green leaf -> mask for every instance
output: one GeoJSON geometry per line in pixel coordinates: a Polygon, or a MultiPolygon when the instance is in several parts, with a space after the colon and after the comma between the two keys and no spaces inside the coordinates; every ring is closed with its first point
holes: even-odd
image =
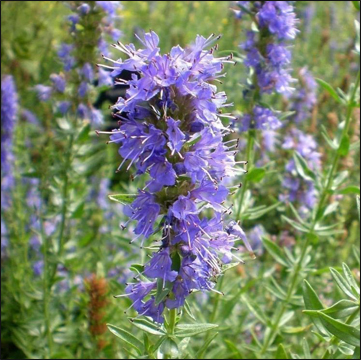
{"type": "Polygon", "coordinates": [[[332,186],[332,190],[336,190],[343,183],[349,178],[349,172],[347,171],[343,171],[339,173],[333,181],[332,186]]]}
{"type": "Polygon", "coordinates": [[[275,243],[263,237],[262,239],[264,246],[270,255],[280,264],[286,267],[289,267],[289,263],[283,252],[279,246],[275,243]]]}
{"type": "Polygon", "coordinates": [[[352,291],[351,287],[346,280],[336,269],[332,268],[330,268],[331,274],[339,288],[348,296],[354,300],[356,301],[357,299],[354,295],[352,291]]]}
{"type": "Polygon", "coordinates": [[[290,359],[290,357],[287,353],[283,345],[284,344],[279,344],[279,345],[276,352],[275,357],[275,359],[290,359]]]}
{"type": "Polygon", "coordinates": [[[109,199],[111,200],[122,204],[125,205],[132,203],[134,200],[138,195],[136,194],[111,194],[113,195],[108,195],[109,199]]]}
{"type": "Polygon", "coordinates": [[[107,324],[108,329],[116,336],[136,350],[140,355],[142,352],[143,345],[141,341],[137,338],[125,330],[110,324],[107,324]]]}
{"type": "Polygon", "coordinates": [[[316,176],[312,170],[309,167],[306,160],[296,151],[293,157],[295,164],[296,169],[300,176],[305,179],[305,180],[310,181],[316,180],[316,176]]]}
{"type": "Polygon", "coordinates": [[[307,341],[306,338],[303,338],[302,343],[303,353],[304,355],[304,359],[312,359],[312,358],[309,346],[307,341]]]}
{"type": "Polygon", "coordinates": [[[279,327],[282,328],[283,324],[284,325],[292,319],[295,313],[294,311],[289,311],[285,313],[282,317],[279,323],[279,327]]]}
{"type": "Polygon", "coordinates": [[[154,335],[162,336],[166,335],[166,332],[160,327],[156,325],[152,322],[146,319],[129,319],[135,326],[142,330],[154,335]]]}
{"type": "Polygon", "coordinates": [[[356,10],[360,11],[360,2],[358,1],[352,1],[353,4],[356,9],[356,10]]]}
{"type": "Polygon", "coordinates": [[[336,201],[332,203],[325,208],[323,215],[324,218],[329,215],[336,211],[339,205],[339,202],[336,201]]]}
{"type": "Polygon", "coordinates": [[[343,271],[345,275],[347,281],[351,288],[351,289],[354,288],[359,296],[360,294],[360,289],[351,271],[346,263],[343,263],[342,265],[343,271]]]}
{"type": "Polygon", "coordinates": [[[130,270],[133,272],[140,274],[144,272],[144,265],[140,264],[133,264],[130,266],[130,270]]]}
{"type": "Polygon", "coordinates": [[[360,55],[360,22],[356,20],[354,21],[355,25],[356,33],[355,50],[358,55],[360,55]]]}
{"type": "Polygon", "coordinates": [[[297,230],[301,231],[302,232],[308,233],[309,231],[308,227],[305,226],[307,225],[302,225],[291,219],[283,215],[282,214],[281,218],[291,225],[291,226],[297,230]]]}
{"type": "Polygon", "coordinates": [[[317,83],[325,90],[339,103],[341,102],[341,100],[338,95],[335,89],[329,84],[325,81],[321,79],[317,78],[316,79],[317,83]]]}
{"type": "Polygon", "coordinates": [[[240,265],[240,262],[233,262],[235,263],[231,263],[222,265],[221,272],[224,273],[229,270],[240,265]]]}
{"type": "Polygon", "coordinates": [[[305,219],[302,219],[298,212],[295,208],[291,202],[290,201],[289,205],[294,215],[298,222],[299,222],[303,225],[305,225],[306,224],[304,220],[305,219]]]}
{"type": "Polygon", "coordinates": [[[87,123],[82,127],[77,136],[76,141],[77,143],[84,142],[89,138],[89,134],[91,127],[89,123],[87,123]]]}
{"type": "Polygon", "coordinates": [[[319,318],[321,319],[323,323],[327,330],[339,339],[351,345],[358,347],[360,346],[360,330],[350,325],[345,324],[327,315],[320,311],[307,311],[303,311],[312,317],[319,318]]]}
{"type": "Polygon", "coordinates": [[[179,358],[181,359],[185,359],[187,357],[189,348],[189,343],[191,338],[190,337],[186,337],[181,340],[178,346],[179,352],[179,358]]]}
{"type": "Polygon", "coordinates": [[[328,315],[334,318],[340,319],[348,317],[356,311],[359,306],[354,302],[349,300],[343,299],[338,302],[330,307],[320,311],[324,312],[323,313],[328,315]]]}
{"type": "Polygon", "coordinates": [[[312,325],[313,324],[311,324],[307,326],[291,327],[284,327],[280,330],[284,333],[291,334],[295,334],[302,333],[309,330],[312,325]]]}
{"type": "Polygon", "coordinates": [[[179,353],[178,346],[175,342],[175,341],[169,338],[166,338],[162,343],[158,349],[157,354],[157,359],[176,359],[179,357],[179,353]]]}
{"type": "Polygon", "coordinates": [[[352,248],[354,256],[360,268],[360,248],[359,250],[356,246],[352,246],[354,247],[352,248]]]}
{"type": "Polygon", "coordinates": [[[338,150],[338,154],[342,156],[347,156],[349,152],[350,146],[350,139],[348,135],[345,135],[342,139],[338,150]]]}
{"type": "Polygon", "coordinates": [[[158,341],[152,346],[151,347],[151,352],[153,352],[153,354],[156,350],[160,349],[159,348],[162,344],[167,338],[167,336],[162,336],[164,337],[160,337],[158,341]]]}
{"type": "Polygon", "coordinates": [[[269,321],[266,315],[256,301],[254,301],[246,295],[244,293],[241,297],[242,301],[247,305],[249,309],[253,314],[262,324],[267,325],[269,324],[269,321]]]}
{"type": "Polygon", "coordinates": [[[195,358],[198,359],[203,359],[204,357],[204,355],[208,348],[211,343],[219,333],[217,332],[215,333],[213,333],[202,346],[196,354],[195,358]]]}
{"type": "Polygon", "coordinates": [[[184,309],[189,316],[194,320],[196,320],[196,319],[188,302],[187,303],[187,299],[184,304],[184,309]]]}
{"type": "MultiPolygon", "coordinates": [[[[309,310],[321,310],[324,308],[316,293],[310,284],[305,280],[304,279],[303,288],[303,295],[306,309],[309,310]]],[[[320,319],[316,318],[312,318],[313,323],[314,323],[318,330],[323,336],[327,336],[328,334],[320,319]]]]}
{"type": "Polygon", "coordinates": [[[241,359],[242,357],[242,355],[237,347],[231,340],[225,339],[224,342],[228,349],[231,356],[231,358],[241,359]]]}
{"type": "Polygon", "coordinates": [[[157,292],[155,298],[155,305],[159,305],[171,291],[173,286],[172,282],[165,282],[164,289],[163,286],[163,279],[159,278],[157,281],[157,292]]]}
{"type": "Polygon", "coordinates": [[[263,206],[262,209],[261,209],[257,211],[252,211],[248,217],[247,215],[247,219],[251,220],[255,220],[261,217],[272,210],[277,208],[281,203],[282,202],[278,202],[274,204],[267,207],[263,206]]]}
{"type": "Polygon", "coordinates": [[[295,112],[297,111],[286,111],[284,112],[283,112],[278,116],[279,120],[283,121],[292,116],[297,113],[295,112]]]}
{"type": "Polygon", "coordinates": [[[176,326],[175,335],[177,337],[188,337],[196,335],[213,329],[218,327],[218,325],[216,324],[202,323],[204,324],[179,324],[176,326]]]}
{"type": "Polygon", "coordinates": [[[262,168],[253,168],[246,176],[246,180],[250,182],[258,183],[259,182],[263,179],[266,173],[266,170],[262,168]]]}
{"type": "Polygon", "coordinates": [[[358,186],[352,185],[350,186],[349,186],[340,190],[338,193],[344,195],[353,194],[360,195],[360,187],[358,186]]]}
{"type": "Polygon", "coordinates": [[[354,347],[350,346],[349,344],[341,343],[342,344],[338,344],[337,349],[343,354],[347,356],[352,356],[354,353],[354,347]]]}
{"type": "Polygon", "coordinates": [[[326,127],[323,125],[321,125],[321,134],[324,138],[327,143],[333,150],[337,150],[338,148],[338,143],[336,143],[336,140],[332,140],[329,136],[326,127]]]}
{"type": "Polygon", "coordinates": [[[360,347],[356,347],[354,351],[354,353],[352,357],[352,359],[360,359],[360,347]]]}

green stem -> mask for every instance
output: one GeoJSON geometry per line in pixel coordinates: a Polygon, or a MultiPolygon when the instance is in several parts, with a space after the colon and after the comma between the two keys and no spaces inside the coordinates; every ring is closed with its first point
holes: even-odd
{"type": "Polygon", "coordinates": [[[176,309],[171,309],[169,312],[169,323],[168,332],[170,335],[174,335],[175,331],[176,319],[176,309]]]}
{"type": "MultiPolygon", "coordinates": [[[[337,150],[332,163],[332,166],[327,178],[326,185],[323,190],[315,213],[316,215],[312,222],[310,230],[303,245],[301,254],[294,270],[285,300],[283,303],[269,334],[265,339],[264,344],[260,353],[262,357],[266,352],[269,346],[274,340],[278,332],[279,324],[285,312],[297,286],[299,276],[305,256],[307,252],[307,249],[310,243],[310,239],[314,233],[314,231],[320,215],[323,211],[323,207],[328,197],[330,189],[332,185],[335,171],[338,167],[340,156],[339,151],[341,143],[338,150],[337,150]]],[[[351,118],[352,116],[353,104],[356,94],[357,89],[360,83],[360,71],[359,71],[354,89],[348,104],[345,126],[343,130],[341,139],[348,134],[351,118]]]]}
{"type": "Polygon", "coordinates": [[[64,182],[62,192],[62,200],[61,219],[59,235],[58,244],[58,254],[60,258],[63,252],[64,246],[64,233],[66,222],[66,218],[68,203],[68,193],[69,177],[68,173],[70,166],[72,154],[72,149],[74,137],[71,133],[69,140],[63,172],[64,178],[64,182]]]}
{"type": "MultiPolygon", "coordinates": [[[[214,323],[217,313],[220,301],[221,294],[217,294],[215,297],[215,299],[212,312],[210,316],[210,323],[214,323]]],[[[218,284],[218,289],[220,292],[223,284],[223,282],[224,276],[222,276],[219,281],[218,284]]],[[[208,331],[204,341],[204,343],[207,343],[211,335],[211,331],[208,331]]],[[[202,353],[200,353],[198,358],[200,359],[204,358],[204,355],[207,350],[208,349],[204,349],[202,353]]]]}
{"type": "MultiPolygon", "coordinates": [[[[212,312],[210,318],[210,323],[212,323],[215,321],[219,305],[221,296],[223,296],[220,294],[216,294],[214,303],[212,312]]],[[[218,283],[218,287],[219,291],[221,291],[220,289],[222,288],[224,276],[221,276],[219,281],[218,283]]],[[[209,336],[207,333],[207,337],[209,336]]]]}
{"type": "Polygon", "coordinates": [[[44,248],[43,252],[44,256],[43,284],[43,305],[45,328],[45,332],[47,340],[48,346],[48,356],[47,358],[51,359],[53,351],[53,339],[51,331],[51,324],[49,308],[50,308],[51,294],[51,288],[52,278],[51,274],[49,270],[50,265],[49,262],[49,256],[50,248],[51,244],[50,239],[45,233],[43,217],[44,211],[44,201],[42,200],[46,198],[45,192],[46,172],[47,171],[43,171],[40,184],[40,193],[41,199],[39,211],[40,230],[40,234],[44,248]]]}
{"type": "Polygon", "coordinates": [[[50,291],[51,287],[48,268],[49,266],[49,260],[48,256],[49,248],[49,239],[46,237],[43,224],[42,213],[39,217],[40,221],[41,235],[43,240],[44,248],[44,261],[43,284],[43,299],[44,311],[45,325],[45,329],[48,345],[48,349],[49,353],[48,358],[50,359],[52,355],[53,344],[53,340],[51,332],[50,319],[49,309],[50,301],[50,291]]]}
{"type": "MultiPolygon", "coordinates": [[[[255,131],[253,130],[249,130],[248,133],[247,141],[246,156],[246,161],[249,161],[248,162],[247,168],[249,172],[251,170],[253,165],[254,149],[254,145],[255,131]]],[[[247,176],[244,181],[240,190],[239,202],[238,211],[237,209],[236,219],[239,220],[241,215],[243,211],[243,205],[244,199],[248,186],[247,176]]],[[[237,197],[238,199],[238,194],[237,197]]]]}

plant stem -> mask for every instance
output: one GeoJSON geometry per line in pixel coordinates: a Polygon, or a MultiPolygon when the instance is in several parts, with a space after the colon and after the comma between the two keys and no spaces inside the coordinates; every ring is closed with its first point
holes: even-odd
{"type": "Polygon", "coordinates": [[[62,255],[64,247],[64,233],[66,221],[66,217],[68,204],[68,192],[69,178],[68,171],[70,166],[71,160],[71,155],[74,137],[72,133],[69,138],[68,148],[67,149],[65,162],[63,172],[64,178],[64,182],[62,192],[62,200],[61,219],[59,235],[58,244],[58,253],[59,257],[62,255]]]}
{"type": "Polygon", "coordinates": [[[170,335],[174,335],[175,331],[176,319],[176,309],[171,309],[169,312],[169,323],[168,332],[170,335]]]}
{"type": "Polygon", "coordinates": [[[41,235],[43,240],[44,248],[44,262],[43,285],[43,296],[44,310],[45,326],[45,330],[47,338],[49,354],[48,357],[50,359],[52,355],[53,341],[50,324],[49,303],[50,305],[50,291],[51,287],[48,268],[49,266],[49,260],[48,256],[49,248],[49,239],[46,237],[43,224],[42,213],[39,217],[40,221],[41,235]]]}
{"type": "MultiPolygon", "coordinates": [[[[219,305],[221,294],[216,294],[212,312],[210,318],[210,322],[212,323],[215,321],[219,305]]],[[[219,281],[218,284],[219,284],[218,287],[219,291],[221,291],[220,289],[222,288],[224,276],[221,276],[219,281]]],[[[208,338],[208,333],[207,336],[208,338]]]]}
{"type": "MultiPolygon", "coordinates": [[[[249,172],[251,170],[253,165],[254,149],[254,140],[255,134],[254,130],[249,130],[248,133],[247,142],[246,157],[246,161],[248,161],[248,165],[247,167],[249,172]]],[[[239,220],[243,209],[243,205],[244,199],[248,185],[247,176],[244,181],[240,190],[239,203],[239,204],[237,212],[236,219],[239,220]]]]}
{"type": "MultiPolygon", "coordinates": [[[[265,354],[269,346],[273,341],[278,332],[279,324],[284,314],[293,295],[298,282],[299,274],[302,268],[302,264],[304,260],[309,245],[320,215],[322,213],[324,205],[328,197],[333,181],[334,174],[338,166],[340,158],[339,150],[341,146],[340,142],[339,148],[336,152],[333,159],[332,166],[327,178],[326,185],[323,189],[315,214],[316,214],[312,222],[310,230],[303,245],[301,254],[296,265],[292,276],[290,285],[285,299],[268,336],[265,339],[264,344],[260,353],[262,357],[265,354]]],[[[357,76],[356,83],[347,107],[347,112],[345,125],[342,134],[341,139],[345,136],[347,136],[352,115],[353,105],[357,89],[360,83],[360,70],[357,76]]]]}
{"type": "MultiPolygon", "coordinates": [[[[218,293],[215,297],[215,301],[214,303],[212,312],[210,316],[210,323],[214,323],[217,313],[219,305],[221,295],[219,294],[218,293]]],[[[218,290],[221,291],[220,289],[222,288],[224,276],[221,276],[219,281],[218,284],[218,290]]],[[[211,331],[212,330],[208,331],[205,338],[204,343],[207,343],[211,335],[211,331]]],[[[201,360],[204,356],[204,352],[205,353],[207,349],[204,349],[202,353],[198,355],[201,360]]]]}

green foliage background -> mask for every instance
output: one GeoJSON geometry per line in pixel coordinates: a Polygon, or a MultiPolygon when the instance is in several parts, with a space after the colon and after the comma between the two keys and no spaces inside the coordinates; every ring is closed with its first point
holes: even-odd
{"type": "MultiPolygon", "coordinates": [[[[50,294],[49,314],[52,343],[51,351],[45,328],[42,280],[33,276],[28,250],[30,236],[24,225],[32,211],[24,205],[26,191],[20,187],[16,195],[16,207],[7,219],[12,225],[13,237],[9,259],[2,259],[1,308],[2,321],[1,348],[3,358],[133,358],[134,348],[108,332],[102,335],[103,346],[98,346],[98,338],[89,331],[89,294],[72,285],[65,293],[56,291],[57,278],[50,294]]],[[[53,130],[55,122],[50,108],[39,102],[31,89],[34,85],[47,82],[50,74],[61,71],[61,63],[57,60],[56,47],[69,36],[64,26],[64,19],[70,12],[64,1],[1,1],[1,72],[15,77],[22,107],[30,109],[36,113],[44,127],[38,130],[29,127],[22,118],[16,132],[16,154],[17,180],[35,173],[46,173],[48,166],[59,163],[59,172],[51,173],[42,190],[47,197],[60,196],[58,191],[66,146],[53,130]],[[30,136],[30,144],[24,142],[30,136]]],[[[108,220],[97,206],[82,198],[82,186],[98,188],[100,182],[94,179],[95,169],[102,168],[96,176],[112,179],[112,193],[136,193],[137,182],[130,183],[128,175],[113,173],[119,162],[116,147],[105,147],[104,142],[91,133],[77,142],[79,172],[84,182],[70,188],[71,215],[66,233],[66,254],[60,261],[68,270],[73,281],[78,274],[85,278],[93,274],[108,281],[108,290],[104,320],[124,329],[140,340],[155,345],[156,335],[146,335],[129,321],[128,317],[136,315],[130,310],[127,316],[123,311],[131,305],[127,298],[114,299],[111,295],[123,294],[125,285],[107,277],[108,272],[116,266],[126,267],[130,262],[143,263],[147,255],[136,246],[128,244],[131,234],[120,230],[119,223],[125,220],[121,211],[108,220]],[[104,232],[99,231],[102,226],[108,229],[104,232]]],[[[190,304],[192,312],[184,315],[188,322],[213,323],[218,325],[217,331],[193,336],[189,344],[185,341],[178,345],[186,358],[261,358],[262,339],[269,321],[282,303],[291,269],[280,265],[268,248],[254,260],[247,259],[246,264],[229,270],[219,283],[225,296],[194,294],[190,304]]],[[[240,58],[238,44],[244,39],[247,22],[236,20],[230,9],[236,7],[230,1],[122,1],[121,19],[122,43],[136,42],[134,32],[152,29],[159,34],[163,52],[178,44],[185,47],[198,34],[222,33],[219,54],[232,52],[240,58]]],[[[323,79],[334,87],[347,91],[357,72],[358,57],[354,52],[355,34],[354,19],[358,16],[351,2],[296,1],[301,31],[293,47],[295,75],[301,67],[307,66],[317,78],[323,79]],[[315,13],[309,28],[304,26],[303,13],[311,2],[315,13]]],[[[337,224],[336,231],[312,244],[309,255],[313,258],[302,271],[302,278],[307,278],[326,307],[345,297],[332,279],[329,266],[341,270],[341,263],[346,262],[359,283],[359,264],[355,255],[359,248],[359,223],[354,193],[339,198],[334,194],[332,200],[340,203],[327,225],[337,224]]],[[[301,312],[305,307],[300,285],[285,314],[273,345],[267,351],[275,358],[286,358],[280,344],[297,358],[306,358],[308,345],[314,358],[325,356],[325,346],[311,331],[316,330],[310,317],[301,312]]],[[[330,152],[321,135],[320,125],[325,125],[330,134],[337,133],[337,124],[344,119],[344,109],[336,103],[327,91],[320,87],[317,107],[313,117],[302,127],[314,135],[319,142],[324,165],[330,162],[330,152]]],[[[282,206],[255,220],[244,220],[246,230],[262,223],[273,242],[292,251],[296,257],[300,255],[298,245],[305,237],[280,218],[282,214],[292,217],[291,209],[282,206]]],[[[273,205],[277,200],[286,154],[281,154],[267,169],[267,173],[262,182],[252,184],[252,195],[256,205],[273,205]]],[[[226,68],[228,75],[219,89],[225,91],[238,112],[244,108],[241,81],[246,78],[246,68],[240,63],[226,68]]],[[[359,149],[341,160],[340,171],[344,171],[344,186],[359,184],[359,149]]],[[[353,112],[352,140],[359,140],[359,108],[353,112]]],[[[335,353],[340,358],[352,358],[347,347],[335,353]]],[[[276,98],[277,105],[285,110],[287,105],[283,98],[276,98]]],[[[55,207],[44,217],[51,219],[57,212],[55,207]]],[[[337,339],[331,343],[337,347],[337,339]]]]}

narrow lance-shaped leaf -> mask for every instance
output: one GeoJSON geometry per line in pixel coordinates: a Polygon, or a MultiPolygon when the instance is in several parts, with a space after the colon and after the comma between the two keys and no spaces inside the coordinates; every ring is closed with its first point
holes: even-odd
{"type": "Polygon", "coordinates": [[[290,357],[287,353],[283,345],[284,344],[279,344],[279,345],[276,352],[275,357],[275,359],[290,359],[290,357]]]}
{"type": "Polygon", "coordinates": [[[131,322],[137,327],[142,330],[154,335],[162,336],[166,335],[166,332],[160,327],[148,320],[144,319],[130,319],[131,322]]]}
{"type": "Polygon", "coordinates": [[[325,81],[321,79],[317,78],[316,80],[319,85],[325,90],[339,103],[341,102],[341,100],[338,95],[335,89],[329,84],[325,81]]]}
{"type": "Polygon", "coordinates": [[[306,338],[303,338],[302,342],[302,346],[304,355],[304,359],[312,359],[312,358],[309,346],[307,341],[306,338]]]}
{"type": "Polygon", "coordinates": [[[266,238],[262,238],[263,243],[266,249],[273,258],[280,264],[286,267],[289,267],[289,263],[286,258],[281,249],[277,244],[271,241],[266,238]]]}
{"type": "Polygon", "coordinates": [[[175,359],[179,358],[179,351],[178,346],[176,342],[170,338],[166,338],[159,347],[157,353],[157,359],[175,359]]]}
{"type": "Polygon", "coordinates": [[[122,340],[133,348],[141,355],[142,351],[143,345],[141,341],[133,335],[129,333],[129,332],[125,330],[110,324],[107,324],[108,329],[116,336],[122,340]]]}
{"type": "Polygon", "coordinates": [[[188,337],[196,335],[216,328],[219,326],[216,324],[211,324],[207,323],[205,324],[178,324],[175,331],[175,336],[178,337],[188,337]]]}
{"type": "Polygon", "coordinates": [[[336,320],[320,311],[307,311],[306,309],[305,313],[312,317],[321,319],[323,324],[328,331],[339,339],[351,345],[359,347],[360,345],[360,330],[350,325],[345,324],[340,321],[336,320]]]}
{"type": "Polygon", "coordinates": [[[111,200],[122,204],[125,205],[132,203],[137,196],[137,194],[111,194],[113,195],[108,195],[109,199],[111,200]]]}
{"type": "Polygon", "coordinates": [[[355,290],[355,291],[358,297],[360,294],[360,289],[350,269],[346,263],[343,263],[342,265],[343,271],[345,275],[347,281],[350,286],[352,291],[355,290]]]}
{"type": "Polygon", "coordinates": [[[196,359],[202,359],[204,358],[204,354],[207,350],[209,346],[211,343],[219,333],[217,332],[213,334],[208,338],[208,339],[202,346],[196,354],[196,359]]]}
{"type": "Polygon", "coordinates": [[[351,287],[346,280],[336,269],[332,268],[330,268],[331,274],[340,289],[348,296],[352,299],[355,300],[357,300],[355,296],[352,291],[351,287]]]}
{"type": "Polygon", "coordinates": [[[304,178],[305,180],[309,181],[316,180],[316,176],[312,170],[309,167],[306,160],[296,151],[293,158],[294,158],[296,169],[300,176],[304,178]]]}
{"type": "MultiPolygon", "coordinates": [[[[324,308],[316,293],[310,284],[305,280],[304,279],[303,288],[303,295],[306,309],[311,310],[321,310],[324,308]]],[[[323,325],[320,319],[316,318],[312,318],[312,320],[315,325],[323,336],[328,336],[328,332],[327,331],[323,325]]]]}
{"type": "Polygon", "coordinates": [[[359,308],[359,305],[354,302],[349,300],[343,299],[326,309],[322,310],[323,313],[328,315],[334,318],[339,318],[337,319],[345,318],[349,317],[352,314],[359,308]]]}

